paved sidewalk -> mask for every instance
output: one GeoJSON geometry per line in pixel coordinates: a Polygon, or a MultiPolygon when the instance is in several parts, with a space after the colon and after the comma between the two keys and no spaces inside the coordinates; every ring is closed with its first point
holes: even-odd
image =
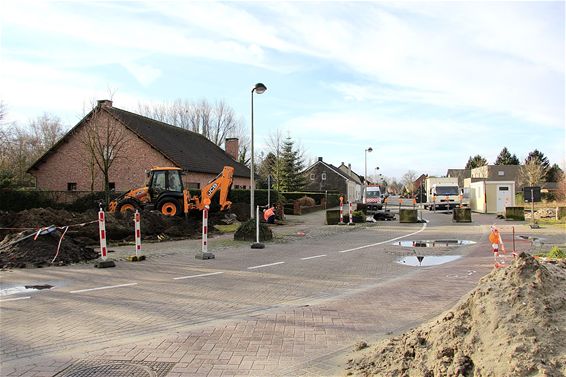
{"type": "MultiPolygon", "coordinates": [[[[6,363],[0,372],[1,376],[87,376],[96,371],[109,377],[116,377],[124,375],[181,377],[186,376],[343,376],[345,361],[356,342],[363,340],[370,342],[392,333],[398,333],[432,318],[450,307],[477,284],[478,280],[493,269],[492,259],[485,251],[485,244],[477,244],[469,249],[466,257],[451,263],[430,267],[416,268],[410,273],[386,280],[369,279],[364,283],[346,286],[339,294],[326,295],[322,294],[300,300],[233,315],[230,319],[207,320],[200,323],[186,324],[150,335],[133,335],[126,341],[114,342],[110,339],[102,339],[99,345],[62,351],[52,350],[51,354],[29,360],[20,360],[16,363],[6,363]]],[[[290,217],[288,226],[273,229],[282,237],[292,239],[297,232],[306,232],[306,236],[319,237],[329,230],[323,226],[321,212],[299,217],[290,217]]],[[[492,217],[477,217],[475,226],[455,228],[458,237],[468,232],[484,237],[492,217]]],[[[62,331],[74,331],[60,323],[62,331]]],[[[343,226],[340,232],[356,231],[343,226]]],[[[441,219],[448,228],[450,223],[441,219]]]]}

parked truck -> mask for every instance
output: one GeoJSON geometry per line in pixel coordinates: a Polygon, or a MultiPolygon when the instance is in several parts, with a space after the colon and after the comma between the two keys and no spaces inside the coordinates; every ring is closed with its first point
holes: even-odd
{"type": "Polygon", "coordinates": [[[367,206],[368,212],[376,212],[377,210],[381,210],[383,206],[382,202],[383,198],[380,187],[376,185],[370,185],[365,188],[364,196],[363,201],[367,206]]]}
{"type": "Polygon", "coordinates": [[[425,208],[432,209],[451,209],[459,206],[464,203],[462,202],[463,198],[463,190],[458,186],[458,177],[428,177],[425,181],[425,186],[427,197],[427,203],[425,204],[425,208]]]}

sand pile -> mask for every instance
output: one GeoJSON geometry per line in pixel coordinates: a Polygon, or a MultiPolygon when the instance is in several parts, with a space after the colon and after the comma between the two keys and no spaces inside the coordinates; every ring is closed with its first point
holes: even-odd
{"type": "Polygon", "coordinates": [[[364,355],[349,361],[347,368],[349,375],[366,376],[510,376],[518,377],[529,376],[566,376],[566,262],[542,265],[530,255],[523,253],[508,267],[495,270],[480,281],[479,285],[459,302],[456,306],[433,321],[398,337],[383,341],[365,351],[364,355]]]}

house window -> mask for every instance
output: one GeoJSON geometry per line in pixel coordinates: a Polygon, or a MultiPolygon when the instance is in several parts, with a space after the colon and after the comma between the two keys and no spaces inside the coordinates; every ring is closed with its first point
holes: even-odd
{"type": "Polygon", "coordinates": [[[321,176],[321,180],[326,180],[326,172],[323,172],[321,176]]]}
{"type": "Polygon", "coordinates": [[[67,185],[67,191],[76,191],[77,189],[77,183],[75,182],[68,182],[67,185]]]}
{"type": "Polygon", "coordinates": [[[313,181],[314,181],[315,177],[315,175],[316,174],[312,173],[310,175],[310,180],[313,181]]]}
{"type": "Polygon", "coordinates": [[[115,191],[115,182],[110,182],[108,183],[109,187],[110,192],[111,191],[115,191]]]}
{"type": "Polygon", "coordinates": [[[504,171],[498,171],[498,175],[500,176],[504,176],[504,171]]]}
{"type": "Polygon", "coordinates": [[[188,188],[191,189],[200,189],[200,183],[196,182],[189,182],[188,184],[188,188]]]}

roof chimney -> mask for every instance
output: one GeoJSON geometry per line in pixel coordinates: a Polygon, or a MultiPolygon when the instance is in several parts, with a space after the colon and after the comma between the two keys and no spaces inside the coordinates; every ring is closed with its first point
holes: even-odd
{"type": "Polygon", "coordinates": [[[110,100],[98,100],[98,106],[102,108],[108,108],[112,107],[112,101],[110,100]]]}
{"type": "Polygon", "coordinates": [[[234,160],[238,160],[239,140],[238,138],[226,138],[225,143],[225,149],[226,153],[230,155],[234,160]]]}
{"type": "Polygon", "coordinates": [[[323,157],[318,157],[318,161],[321,162],[323,161],[323,157]]]}

